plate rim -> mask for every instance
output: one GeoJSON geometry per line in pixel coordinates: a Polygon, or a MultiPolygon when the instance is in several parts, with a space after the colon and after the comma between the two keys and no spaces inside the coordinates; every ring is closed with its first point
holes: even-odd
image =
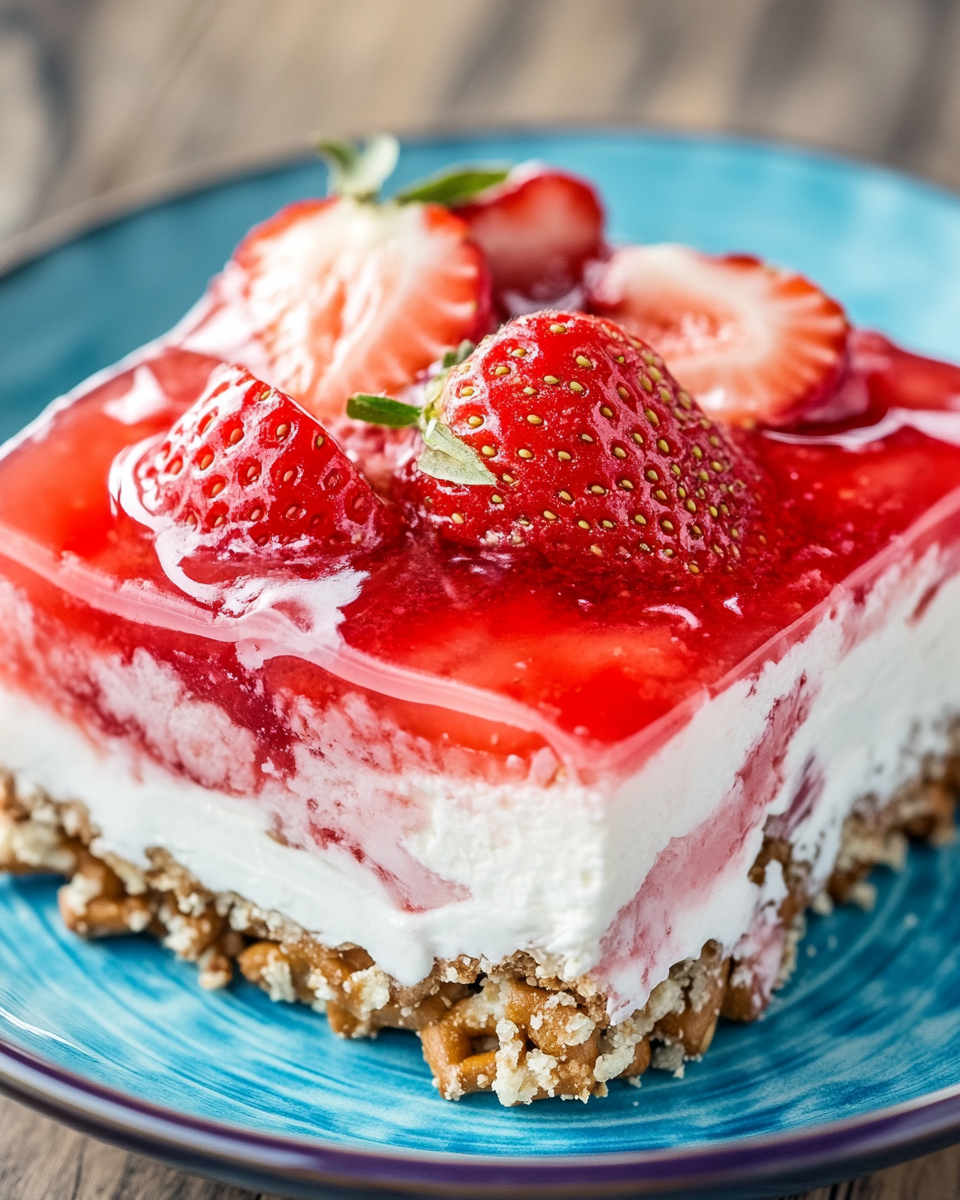
{"type": "MultiPolygon", "coordinates": [[[[274,171],[280,171],[320,160],[309,137],[270,150],[222,156],[210,161],[184,164],[88,198],[0,240],[0,280],[80,238],[153,208],[274,171]]],[[[823,164],[867,172],[918,188],[954,202],[960,202],[960,187],[954,188],[942,180],[891,165],[876,158],[810,142],[761,136],[746,130],[711,131],[663,124],[564,121],[556,123],[520,123],[399,133],[401,148],[464,142],[500,136],[524,138],[544,134],[563,137],[620,136],[663,142],[704,143],[779,153],[823,164]]]]}
{"type": "Polygon", "coordinates": [[[693,1147],[567,1155],[497,1155],[344,1145],[321,1137],[309,1138],[262,1132],[171,1109],[97,1083],[9,1043],[0,1034],[0,1091],[105,1139],[174,1162],[184,1151],[213,1167],[224,1164],[241,1172],[263,1170],[282,1178],[361,1188],[374,1184],[405,1192],[426,1187],[469,1196],[490,1196],[502,1193],[504,1171],[513,1174],[509,1187],[522,1187],[524,1196],[560,1196],[574,1188],[577,1195],[654,1192],[666,1186],[672,1193],[711,1184],[746,1184],[789,1179],[795,1171],[832,1178],[838,1168],[855,1165],[866,1154],[880,1155],[890,1164],[911,1157],[914,1151],[954,1141],[960,1127],[960,1083],[875,1111],[780,1133],[700,1143],[693,1147]],[[368,1168],[376,1166],[393,1168],[388,1177],[375,1179],[368,1168]]]}
{"type": "MultiPolygon", "coordinates": [[[[276,1180],[344,1186],[354,1191],[370,1187],[488,1196],[523,1190],[524,1196],[629,1192],[651,1194],[667,1187],[672,1194],[710,1184],[776,1184],[776,1180],[834,1178],[839,1169],[902,1161],[922,1151],[960,1140],[960,1082],[902,1102],[850,1117],[780,1132],[670,1148],[590,1154],[515,1156],[344,1145],[321,1137],[295,1137],[227,1124],[156,1104],[85,1078],[16,1045],[0,1032],[0,1092],[104,1139],[174,1163],[189,1154],[192,1169],[242,1182],[247,1172],[264,1172],[276,1180]]],[[[274,152],[191,166],[96,197],[21,232],[0,245],[0,281],[77,240],[156,208],[269,173],[292,169],[313,161],[307,145],[301,142],[274,152]]],[[[960,207],[960,192],[943,183],[867,158],[806,144],[739,133],[611,123],[582,125],[566,122],[413,133],[400,138],[403,147],[439,146],[497,136],[622,137],[654,142],[738,148],[889,179],[960,207]]]]}

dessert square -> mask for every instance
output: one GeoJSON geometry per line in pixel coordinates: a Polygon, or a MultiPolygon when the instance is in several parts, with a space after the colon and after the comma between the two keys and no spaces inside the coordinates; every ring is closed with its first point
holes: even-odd
{"type": "Polygon", "coordinates": [[[203,987],[227,986],[237,969],[279,1001],[310,1003],[348,1038],[395,1026],[418,1032],[442,1097],[490,1089],[508,1106],[553,1096],[586,1099],[653,1066],[675,1071],[708,1049],[718,1018],[755,1019],[792,968],[806,906],[870,898],[869,869],[902,861],[908,839],[951,837],[960,701],[953,618],[958,596],[959,372],[850,327],[839,305],[797,274],[744,256],[710,257],[682,247],[607,247],[599,199],[587,183],[545,168],[522,168],[463,199],[447,176],[382,204],[341,179],[341,195],[291,206],[249,235],[198,306],[168,335],[53,404],[0,457],[0,766],[4,767],[0,860],[8,869],[62,871],[61,913],[82,937],[149,931],[199,967],[203,987]]]}

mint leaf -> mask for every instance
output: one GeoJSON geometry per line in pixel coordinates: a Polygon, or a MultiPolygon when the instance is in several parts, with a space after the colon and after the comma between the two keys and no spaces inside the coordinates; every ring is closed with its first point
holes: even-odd
{"type": "Polygon", "coordinates": [[[420,416],[421,410],[415,406],[404,403],[387,396],[358,393],[347,399],[346,414],[353,419],[394,428],[400,428],[415,424],[420,416]]]}
{"type": "Polygon", "coordinates": [[[461,484],[492,486],[496,484],[496,479],[473,449],[456,437],[446,425],[432,418],[421,431],[426,447],[418,458],[417,465],[420,470],[435,478],[461,484]]]}
{"type": "Polygon", "coordinates": [[[396,202],[403,204],[414,202],[431,202],[453,207],[464,203],[483,191],[506,180],[510,167],[490,164],[473,166],[455,166],[418,181],[402,189],[393,197],[396,202]]]}
{"type": "Polygon", "coordinates": [[[463,362],[476,348],[475,343],[465,338],[456,349],[447,350],[444,354],[441,361],[441,365],[444,370],[448,369],[463,362]]]}
{"type": "Polygon", "coordinates": [[[317,144],[317,151],[325,161],[332,173],[341,174],[349,171],[356,161],[359,151],[358,146],[353,143],[331,139],[320,139],[317,144]]]}
{"type": "Polygon", "coordinates": [[[399,143],[392,134],[376,134],[361,143],[332,139],[322,139],[317,144],[318,151],[327,164],[330,172],[329,194],[350,197],[360,200],[374,200],[383,184],[396,167],[399,155],[399,143]]]}

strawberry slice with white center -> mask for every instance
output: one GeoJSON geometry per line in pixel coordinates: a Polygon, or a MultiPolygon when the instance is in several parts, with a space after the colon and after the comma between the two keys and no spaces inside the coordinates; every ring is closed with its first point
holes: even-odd
{"type": "Polygon", "coordinates": [[[711,256],[677,244],[622,247],[603,265],[592,282],[590,310],[607,316],[658,349],[679,381],[695,396],[703,409],[719,421],[747,428],[757,425],[782,426],[824,418],[847,368],[849,327],[843,308],[800,274],[771,266],[752,256],[711,256]]]}
{"type": "Polygon", "coordinates": [[[495,300],[505,315],[515,315],[552,305],[579,303],[585,265],[603,255],[604,210],[594,187],[574,175],[535,164],[525,164],[512,170],[505,181],[455,211],[466,221],[476,242],[483,248],[490,266],[495,300]]]}
{"type": "Polygon", "coordinates": [[[132,467],[140,511],[132,513],[158,531],[175,527],[184,553],[211,552],[220,559],[278,558],[300,562],[337,558],[374,549],[397,531],[393,516],[319,422],[286,395],[256,379],[243,367],[224,365],[215,369],[204,392],[165,436],[155,440],[132,467]]]}
{"type": "Polygon", "coordinates": [[[346,196],[291,204],[247,235],[215,286],[209,321],[223,318],[224,308],[240,334],[239,345],[220,351],[252,367],[324,421],[340,416],[351,393],[402,390],[447,349],[466,339],[474,340],[489,328],[489,285],[482,253],[470,240],[466,224],[441,206],[432,204],[379,204],[346,196]]]}

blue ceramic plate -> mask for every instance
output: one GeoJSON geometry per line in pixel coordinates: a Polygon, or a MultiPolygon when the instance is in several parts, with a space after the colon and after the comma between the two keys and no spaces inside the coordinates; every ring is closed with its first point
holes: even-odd
{"type": "MultiPolygon", "coordinates": [[[[375,1042],[338,1042],[322,1019],[304,1009],[275,1005],[248,984],[212,996],[197,988],[195,972],[146,939],[86,945],[65,934],[56,913],[54,880],[0,878],[0,1083],[7,1089],[93,1133],[211,1174],[296,1195],[378,1192],[535,1195],[657,1193],[768,1195],[850,1175],[960,1137],[960,850],[919,848],[904,875],[882,877],[875,912],[848,910],[813,922],[795,978],[754,1027],[722,1026],[706,1061],[688,1066],[684,1080],[648,1073],[640,1090],[615,1082],[607,1099],[503,1110],[492,1095],[470,1096],[454,1106],[437,1098],[415,1037],[388,1031],[375,1042]]],[[[960,201],[931,187],[881,170],[789,150],[739,142],[615,133],[496,136],[409,144],[401,160],[399,183],[462,159],[546,159],[596,179],[609,206],[613,238],[644,241],[679,240],[711,250],[749,250],[803,270],[843,301],[857,322],[882,329],[909,346],[947,357],[960,357],[960,201]]],[[[0,281],[0,434],[12,433],[50,399],[170,325],[186,310],[247,228],[288,200],[324,191],[324,173],[316,162],[306,162],[235,180],[137,212],[58,247],[0,281]]]]}

